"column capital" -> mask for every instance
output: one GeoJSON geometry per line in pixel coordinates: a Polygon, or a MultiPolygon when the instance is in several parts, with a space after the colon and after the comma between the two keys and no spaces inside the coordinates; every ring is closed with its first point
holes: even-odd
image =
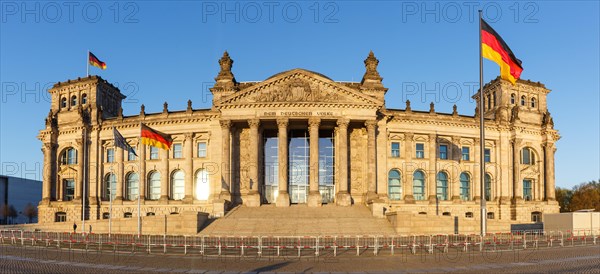
{"type": "Polygon", "coordinates": [[[84,143],[82,138],[79,138],[75,140],[75,141],[78,147],[79,145],[79,147],[83,146],[83,142],[84,143]]]}
{"type": "Polygon", "coordinates": [[[521,144],[523,140],[524,139],[519,138],[515,138],[511,140],[512,143],[517,146],[521,144]]]}
{"type": "Polygon", "coordinates": [[[258,119],[249,119],[248,122],[248,124],[250,128],[254,128],[256,129],[258,128],[260,124],[260,120],[258,119]]]}
{"type": "Polygon", "coordinates": [[[318,128],[320,124],[321,120],[320,118],[316,117],[310,117],[308,121],[309,127],[313,128],[316,127],[318,128]]]}
{"type": "Polygon", "coordinates": [[[338,127],[343,128],[347,128],[349,124],[350,120],[346,118],[342,118],[338,119],[336,123],[337,123],[338,127]]]}
{"type": "Polygon", "coordinates": [[[377,125],[377,121],[375,120],[366,120],[365,123],[366,128],[367,126],[367,130],[374,130],[376,125],[377,125]]]}
{"type": "Polygon", "coordinates": [[[184,136],[186,140],[191,140],[193,138],[194,134],[195,133],[189,132],[188,133],[184,133],[184,136]]]}
{"type": "Polygon", "coordinates": [[[277,120],[276,121],[279,128],[286,128],[289,124],[289,119],[287,118],[277,118],[277,120]]]}
{"type": "Polygon", "coordinates": [[[551,149],[555,147],[555,144],[551,142],[547,142],[543,143],[543,146],[548,149],[551,149]]]}
{"type": "Polygon", "coordinates": [[[430,133],[429,136],[429,140],[432,141],[438,141],[436,140],[437,138],[437,134],[434,133],[430,133]]]}
{"type": "Polygon", "coordinates": [[[231,121],[229,120],[220,120],[219,122],[222,129],[229,129],[231,126],[231,121]]]}
{"type": "Polygon", "coordinates": [[[461,137],[457,136],[452,136],[451,138],[453,143],[458,144],[460,143],[461,137]]]}

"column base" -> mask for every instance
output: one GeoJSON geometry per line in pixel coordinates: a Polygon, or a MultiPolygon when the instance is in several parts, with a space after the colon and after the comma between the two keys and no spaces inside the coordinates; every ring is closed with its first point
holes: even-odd
{"type": "Polygon", "coordinates": [[[322,199],[321,195],[319,191],[314,191],[316,192],[310,192],[309,194],[307,203],[309,207],[320,207],[322,204],[322,199]]]}
{"type": "Polygon", "coordinates": [[[410,204],[415,204],[415,200],[413,195],[405,195],[404,197],[405,203],[410,204]]]}
{"type": "Polygon", "coordinates": [[[228,191],[227,190],[223,190],[219,195],[219,199],[225,200],[229,202],[232,200],[231,197],[231,193],[228,191]]]}
{"type": "Polygon", "coordinates": [[[374,192],[370,191],[365,194],[365,199],[364,199],[366,204],[370,204],[376,202],[383,202],[383,200],[380,200],[378,195],[374,192]]]}
{"type": "Polygon", "coordinates": [[[278,195],[276,202],[276,206],[279,207],[289,207],[290,205],[290,199],[289,195],[286,190],[285,192],[280,192],[278,195]]]}
{"type": "Polygon", "coordinates": [[[461,200],[460,196],[453,196],[451,199],[454,204],[458,204],[462,202],[462,198],[461,200]]]}
{"type": "Polygon", "coordinates": [[[251,191],[251,192],[247,194],[242,196],[242,202],[245,206],[252,207],[258,207],[261,205],[260,198],[260,194],[256,191],[251,191]]]}
{"type": "Polygon", "coordinates": [[[429,195],[428,198],[429,204],[434,204],[435,206],[436,202],[436,197],[438,196],[434,195],[429,195]]]}
{"type": "Polygon", "coordinates": [[[186,204],[192,204],[193,202],[193,197],[190,195],[186,195],[183,199],[182,201],[186,204]]]}
{"type": "Polygon", "coordinates": [[[335,199],[336,205],[341,206],[351,206],[352,202],[352,200],[350,194],[347,192],[336,193],[336,197],[335,199]]]}
{"type": "Polygon", "coordinates": [[[167,201],[169,199],[167,195],[162,195],[159,199],[159,201],[167,201]]]}

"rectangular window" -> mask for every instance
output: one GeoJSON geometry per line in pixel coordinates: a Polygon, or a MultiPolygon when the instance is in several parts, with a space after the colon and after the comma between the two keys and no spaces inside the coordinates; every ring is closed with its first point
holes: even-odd
{"type": "Polygon", "coordinates": [[[465,161],[469,161],[470,159],[470,148],[468,147],[462,147],[462,160],[465,161]]]}
{"type": "Polygon", "coordinates": [[[391,157],[397,158],[400,157],[400,143],[398,142],[392,142],[391,145],[391,157]]]}
{"type": "Polygon", "coordinates": [[[532,180],[528,179],[524,179],[523,182],[523,197],[526,201],[530,201],[533,200],[532,193],[532,180]]]}
{"type": "Polygon", "coordinates": [[[136,160],[136,154],[135,156],[136,149],[134,148],[132,148],[132,151],[128,151],[128,161],[132,161],[136,160]]]}
{"type": "Polygon", "coordinates": [[[199,158],[205,158],[207,155],[207,146],[206,142],[199,142],[198,145],[197,154],[199,158]]]}
{"type": "Polygon", "coordinates": [[[158,152],[158,148],[151,146],[150,149],[150,158],[151,160],[156,159],[160,158],[159,157],[158,152]]]}
{"type": "Polygon", "coordinates": [[[484,159],[486,163],[491,162],[491,153],[490,149],[487,149],[487,147],[484,151],[484,159]]]}
{"type": "Polygon", "coordinates": [[[115,162],[114,161],[114,150],[113,148],[109,148],[108,150],[107,148],[107,155],[106,162],[111,163],[115,162]]]}
{"type": "Polygon", "coordinates": [[[179,158],[183,158],[182,151],[182,144],[178,143],[179,144],[173,144],[173,158],[177,159],[179,158]]]}
{"type": "Polygon", "coordinates": [[[447,145],[440,145],[439,148],[439,158],[442,159],[448,159],[448,149],[447,145]]]}
{"type": "Polygon", "coordinates": [[[425,158],[424,157],[424,144],[420,143],[417,143],[416,146],[416,158],[419,159],[425,158]]]}
{"type": "Polygon", "coordinates": [[[64,194],[63,201],[70,201],[74,199],[75,187],[75,183],[74,179],[65,179],[64,182],[64,194]]]}

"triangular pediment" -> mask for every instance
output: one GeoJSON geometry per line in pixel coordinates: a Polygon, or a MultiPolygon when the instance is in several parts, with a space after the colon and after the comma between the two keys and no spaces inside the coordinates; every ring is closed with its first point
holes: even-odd
{"type": "Polygon", "coordinates": [[[358,90],[332,80],[320,74],[300,69],[294,69],[276,75],[262,82],[253,85],[229,96],[222,98],[216,105],[218,108],[223,106],[234,105],[239,105],[254,106],[261,105],[306,103],[317,104],[325,103],[329,105],[334,104],[342,104],[363,105],[366,107],[379,107],[384,103],[370,96],[363,94],[358,90]]]}

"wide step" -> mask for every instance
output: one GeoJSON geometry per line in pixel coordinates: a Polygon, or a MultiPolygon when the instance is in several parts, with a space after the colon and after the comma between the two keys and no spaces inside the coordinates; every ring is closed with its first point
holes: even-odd
{"type": "Polygon", "coordinates": [[[369,209],[361,204],[348,207],[343,207],[332,205],[327,205],[316,208],[312,208],[305,205],[293,205],[289,207],[279,208],[272,205],[266,205],[259,207],[249,207],[241,206],[236,208],[225,216],[216,220],[199,233],[203,235],[259,236],[309,236],[342,235],[389,235],[394,234],[394,230],[390,223],[385,219],[373,217],[369,209]]]}

